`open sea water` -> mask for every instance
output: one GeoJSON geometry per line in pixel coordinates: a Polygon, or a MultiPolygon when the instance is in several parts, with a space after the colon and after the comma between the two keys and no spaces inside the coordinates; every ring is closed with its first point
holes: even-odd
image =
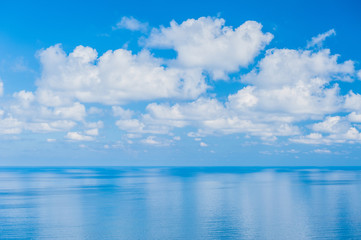
{"type": "Polygon", "coordinates": [[[361,168],[259,168],[237,167],[148,167],[141,168],[126,167],[117,168],[0,168],[0,239],[188,239],[357,239],[361,239],[361,168]]]}

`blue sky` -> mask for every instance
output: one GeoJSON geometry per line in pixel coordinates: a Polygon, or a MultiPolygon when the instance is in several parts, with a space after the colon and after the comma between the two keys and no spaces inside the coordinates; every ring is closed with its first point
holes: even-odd
{"type": "Polygon", "coordinates": [[[250,165],[264,166],[277,165],[361,165],[361,63],[361,28],[360,3],[356,1],[224,1],[181,1],[173,3],[168,1],[136,2],[104,1],[66,1],[56,4],[45,1],[2,1],[0,8],[0,165],[250,165]]]}

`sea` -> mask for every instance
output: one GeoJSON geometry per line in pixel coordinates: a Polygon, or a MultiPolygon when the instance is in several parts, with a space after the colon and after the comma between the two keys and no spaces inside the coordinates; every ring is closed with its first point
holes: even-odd
{"type": "Polygon", "coordinates": [[[347,167],[204,167],[64,167],[41,167],[21,168],[0,168],[0,239],[182,239],[278,239],[361,239],[361,168],[347,167]]]}

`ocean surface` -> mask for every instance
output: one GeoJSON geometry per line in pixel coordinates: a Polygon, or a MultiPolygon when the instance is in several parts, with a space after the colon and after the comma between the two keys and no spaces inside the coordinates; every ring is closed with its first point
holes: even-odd
{"type": "Polygon", "coordinates": [[[0,168],[0,239],[188,239],[350,239],[361,239],[361,168],[260,168],[238,167],[146,167],[142,168],[126,167],[117,168],[0,168]]]}

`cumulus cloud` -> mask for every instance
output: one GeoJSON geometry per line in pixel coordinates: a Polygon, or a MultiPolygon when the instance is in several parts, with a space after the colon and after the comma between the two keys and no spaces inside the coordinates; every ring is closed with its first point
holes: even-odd
{"type": "Polygon", "coordinates": [[[339,116],[333,116],[335,117],[328,116],[324,121],[313,124],[312,128],[313,130],[318,132],[333,133],[338,133],[346,131],[350,126],[348,122],[343,119],[339,116]]]}
{"type": "Polygon", "coordinates": [[[344,106],[347,110],[351,110],[361,111],[361,95],[352,91],[350,91],[345,97],[345,101],[344,106]]]}
{"type": "Polygon", "coordinates": [[[208,71],[216,79],[228,79],[227,73],[237,71],[241,67],[247,67],[272,39],[273,35],[269,33],[263,33],[261,24],[254,21],[248,21],[234,29],[229,26],[225,26],[225,19],[206,17],[202,17],[198,19],[189,19],[179,24],[174,21],[171,22],[169,27],[162,27],[159,29],[153,29],[151,35],[146,41],[146,46],[151,47],[164,48],[168,48],[176,50],[178,55],[174,64],[185,67],[192,68],[197,67],[208,71]]]}
{"type": "Polygon", "coordinates": [[[161,141],[162,140],[156,140],[156,137],[154,136],[149,136],[145,139],[144,139],[140,141],[144,144],[156,146],[169,146],[171,142],[169,140],[165,140],[161,141]]]}
{"type": "Polygon", "coordinates": [[[316,37],[312,37],[311,41],[307,43],[307,48],[310,48],[315,46],[320,47],[322,47],[322,45],[326,38],[333,35],[336,35],[336,33],[334,29],[330,29],[330,30],[324,33],[320,34],[319,33],[316,37]]]}
{"type": "Polygon", "coordinates": [[[322,121],[314,123],[310,128],[314,131],[308,135],[304,136],[300,136],[289,139],[294,142],[306,144],[325,144],[342,143],[349,142],[347,143],[361,142],[361,134],[359,131],[360,126],[353,123],[358,123],[359,117],[355,112],[343,117],[339,116],[328,116],[322,121]]]}
{"type": "Polygon", "coordinates": [[[147,23],[143,23],[131,16],[132,17],[128,17],[124,16],[125,17],[122,17],[121,21],[118,22],[114,28],[113,26],[113,30],[120,29],[127,29],[133,31],[137,31],[146,32],[148,28],[148,24],[147,23]]]}
{"type": "Polygon", "coordinates": [[[85,131],[85,134],[93,136],[98,136],[99,132],[98,128],[93,128],[95,129],[90,129],[85,131]]]}
{"type": "Polygon", "coordinates": [[[56,45],[44,50],[39,53],[40,58],[43,68],[41,79],[37,83],[38,87],[37,92],[38,100],[41,104],[51,106],[60,106],[64,104],[69,104],[74,101],[90,103],[99,103],[112,105],[125,103],[131,101],[148,100],[166,98],[193,99],[205,91],[207,87],[204,81],[204,77],[199,69],[183,69],[163,66],[163,60],[156,58],[148,51],[144,50],[137,54],[132,54],[132,52],[124,49],[120,49],[113,51],[108,51],[98,58],[96,50],[89,47],[77,46],[73,52],[68,55],[63,51],[60,45],[56,45]]]}
{"type": "Polygon", "coordinates": [[[248,98],[257,99],[257,108],[267,111],[283,112],[294,114],[322,115],[337,112],[342,108],[343,99],[339,95],[339,88],[337,84],[331,84],[335,81],[350,81],[355,73],[354,64],[352,61],[346,61],[342,63],[337,62],[338,55],[331,55],[329,50],[323,50],[316,52],[286,49],[273,49],[267,51],[266,56],[259,63],[256,69],[245,75],[240,79],[245,83],[251,84],[256,88],[252,92],[248,92],[248,98]]]}
{"type": "Polygon", "coordinates": [[[209,146],[205,143],[203,142],[200,142],[200,146],[203,147],[207,147],[209,146]]]}
{"type": "MultiPolygon", "coordinates": [[[[317,52],[285,49],[274,49],[269,51],[252,72],[243,76],[240,80],[249,85],[242,88],[235,94],[229,95],[228,100],[224,105],[215,99],[209,99],[201,98],[193,102],[169,106],[165,104],[150,104],[147,108],[149,115],[154,119],[158,120],[160,124],[176,127],[182,127],[188,125],[194,125],[200,128],[205,132],[240,133],[250,133],[268,139],[274,139],[274,136],[290,136],[300,134],[299,128],[292,124],[303,120],[321,118],[326,114],[336,113],[344,108],[344,98],[339,95],[339,88],[337,84],[331,85],[333,81],[349,81],[355,72],[353,61],[348,61],[341,63],[337,63],[337,55],[331,55],[328,49],[317,52]]],[[[313,126],[317,131],[322,125],[313,126]]],[[[325,128],[328,122],[322,124],[325,128]]],[[[355,105],[351,103],[347,105],[355,105]]]]}
{"type": "MultiPolygon", "coordinates": [[[[104,123],[95,119],[101,115],[109,114],[116,118],[115,123],[129,143],[137,142],[157,146],[165,146],[181,139],[170,132],[174,129],[190,127],[193,132],[188,135],[199,140],[200,146],[207,146],[203,138],[211,134],[217,135],[241,133],[250,136],[256,136],[265,141],[274,141],[281,137],[286,137],[292,142],[308,144],[325,144],[349,142],[361,142],[360,126],[361,118],[361,94],[351,91],[343,96],[338,81],[352,82],[356,77],[361,78],[360,71],[355,71],[354,62],[350,60],[341,62],[338,54],[331,54],[329,49],[316,48],[312,50],[278,49],[269,49],[251,71],[239,76],[240,87],[227,96],[218,96],[217,88],[214,95],[207,91],[215,80],[227,79],[230,73],[237,73],[242,68],[248,67],[272,39],[272,34],[262,32],[262,24],[252,21],[248,21],[235,28],[226,25],[223,19],[207,17],[196,19],[189,19],[179,24],[172,20],[169,27],[154,28],[148,37],[144,37],[145,48],[136,53],[124,49],[110,50],[99,56],[96,50],[90,47],[79,46],[69,53],[65,53],[60,44],[39,51],[39,55],[42,71],[36,83],[37,89],[32,92],[23,90],[13,94],[10,105],[4,105],[0,111],[0,134],[17,134],[23,131],[40,132],[67,131],[65,138],[74,141],[94,141],[104,123]],[[166,59],[154,56],[151,51],[157,48],[174,49],[178,55],[173,59],[166,59]],[[129,103],[144,101],[139,105],[146,106],[144,110],[129,103]],[[158,134],[166,134],[168,139],[164,139],[158,134]],[[111,112],[103,106],[111,106],[111,112]],[[72,129],[81,124],[80,129],[72,129]]],[[[117,28],[125,28],[136,31],[145,31],[146,26],[133,18],[125,17],[117,24],[117,28]]],[[[308,47],[320,46],[327,37],[335,34],[333,29],[312,39],[308,47]]],[[[0,97],[3,93],[3,85],[0,80],[0,97]]]]}
{"type": "Polygon", "coordinates": [[[24,124],[18,120],[12,117],[8,117],[6,118],[0,119],[0,134],[19,134],[22,132],[23,126],[24,124]]]}
{"type": "MultiPolygon", "coordinates": [[[[351,81],[355,75],[354,62],[348,61],[338,63],[338,55],[331,55],[329,50],[321,50],[314,52],[303,50],[281,49],[268,50],[266,55],[250,73],[242,76],[241,80],[246,86],[241,88],[237,93],[229,95],[227,101],[223,103],[215,98],[200,98],[194,101],[180,104],[152,103],[147,106],[147,112],[137,119],[130,120],[139,132],[146,132],[150,125],[154,128],[159,125],[164,131],[158,133],[168,133],[171,129],[192,126],[198,128],[198,135],[203,135],[219,133],[223,134],[242,133],[258,136],[267,141],[273,141],[282,136],[295,136],[303,134],[298,125],[304,121],[315,121],[322,120],[325,116],[349,109],[355,110],[360,109],[356,103],[361,102],[358,95],[351,92],[345,96],[340,95],[339,87],[336,81],[351,81]]],[[[324,121],[317,122],[310,127],[316,132],[300,137],[292,137],[292,141],[302,143],[318,143],[343,142],[348,140],[347,133],[351,126],[346,118],[328,116],[324,121]],[[326,134],[324,137],[321,132],[326,134]]],[[[121,129],[125,130],[124,125],[120,127],[121,120],[116,123],[121,129]]]]}
{"type": "Polygon", "coordinates": [[[81,133],[75,132],[68,132],[66,136],[64,137],[66,138],[73,141],[91,141],[95,140],[95,138],[91,136],[83,135],[81,133]]]}
{"type": "Polygon", "coordinates": [[[350,122],[361,123],[361,114],[355,112],[351,112],[347,117],[348,117],[348,119],[350,122]]]}

